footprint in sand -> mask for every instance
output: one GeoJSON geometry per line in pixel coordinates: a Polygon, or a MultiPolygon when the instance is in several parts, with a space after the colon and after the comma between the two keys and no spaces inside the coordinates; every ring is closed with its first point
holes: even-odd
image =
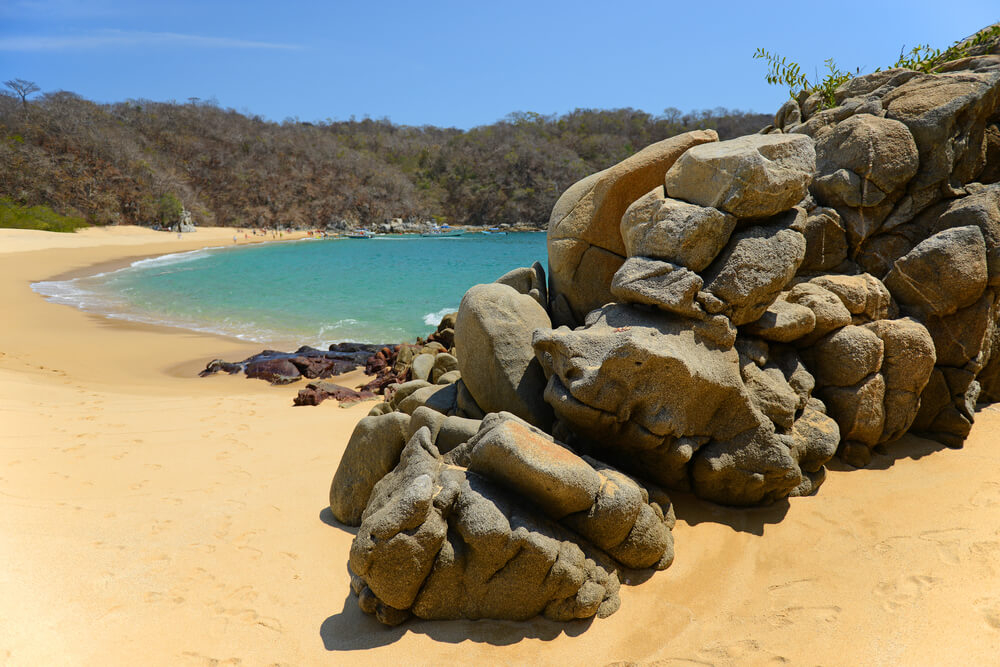
{"type": "Polygon", "coordinates": [[[888,610],[895,610],[914,603],[923,597],[925,593],[935,587],[941,579],[925,575],[911,575],[888,581],[882,581],[875,588],[874,593],[883,599],[882,607],[888,610]]]}
{"type": "Polygon", "coordinates": [[[185,651],[181,654],[186,658],[188,663],[193,664],[215,667],[222,667],[231,666],[235,667],[243,664],[243,660],[236,657],[225,659],[220,659],[191,651],[185,651]]]}
{"type": "Polygon", "coordinates": [[[937,548],[939,557],[942,562],[949,564],[958,564],[961,560],[961,556],[966,550],[963,546],[963,540],[968,536],[969,530],[962,528],[926,531],[920,534],[920,539],[934,543],[937,548]]]}
{"type": "Polygon", "coordinates": [[[257,599],[258,594],[251,585],[245,585],[236,589],[227,595],[227,599],[232,599],[244,602],[253,602],[257,599]]]}
{"type": "Polygon", "coordinates": [[[996,575],[996,565],[1000,563],[1000,542],[987,540],[974,542],[969,549],[969,553],[971,561],[976,564],[985,568],[987,575],[996,575]]]}
{"type": "Polygon", "coordinates": [[[772,613],[769,618],[775,625],[786,626],[798,623],[805,623],[811,627],[821,624],[832,624],[838,621],[842,610],[840,606],[832,605],[826,606],[792,606],[772,613]]]}
{"type": "Polygon", "coordinates": [[[973,507],[991,507],[1000,506],[1000,482],[996,482],[990,481],[983,484],[973,494],[970,499],[969,504],[973,507]]]}
{"type": "Polygon", "coordinates": [[[785,582],[769,586],[768,589],[769,594],[776,595],[782,594],[793,595],[799,595],[815,581],[808,578],[785,582]]]}
{"type": "MultiPolygon", "coordinates": [[[[790,662],[787,658],[771,652],[761,647],[757,641],[749,639],[729,643],[715,642],[703,647],[699,652],[701,660],[687,658],[688,664],[698,664],[715,665],[720,663],[727,665],[743,665],[747,664],[760,665],[784,665],[790,662]]],[[[679,664],[669,660],[667,664],[679,664]]]]}
{"type": "MultiPolygon", "coordinates": [[[[946,529],[925,531],[916,536],[910,535],[902,535],[892,536],[880,542],[874,546],[874,550],[881,555],[897,549],[899,543],[912,545],[915,540],[925,543],[929,542],[935,545],[938,557],[942,562],[951,565],[959,564],[968,550],[964,543],[968,538],[969,530],[965,528],[946,529]]],[[[925,549],[925,545],[918,545],[921,550],[925,549]]]]}
{"type": "Polygon", "coordinates": [[[219,606],[215,606],[215,610],[217,614],[236,618],[247,624],[254,625],[259,625],[283,634],[283,628],[279,620],[275,618],[261,616],[256,610],[247,608],[239,609],[230,609],[219,606]]]}
{"type": "Polygon", "coordinates": [[[254,560],[259,560],[263,555],[263,551],[254,547],[246,546],[241,546],[236,548],[240,551],[245,551],[251,553],[254,560]]]}
{"type": "Polygon", "coordinates": [[[167,519],[169,520],[154,520],[153,525],[150,530],[150,535],[155,535],[160,533],[170,528],[174,521],[167,519]]]}
{"type": "Polygon", "coordinates": [[[1000,598],[982,598],[975,601],[975,607],[982,615],[987,625],[995,630],[1000,630],[1000,598]]]}

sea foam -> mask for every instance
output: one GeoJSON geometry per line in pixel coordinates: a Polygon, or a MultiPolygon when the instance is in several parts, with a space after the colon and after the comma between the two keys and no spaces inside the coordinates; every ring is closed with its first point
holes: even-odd
{"type": "Polygon", "coordinates": [[[423,315],[423,322],[427,325],[436,327],[444,316],[457,311],[457,307],[450,307],[434,312],[423,315]]]}

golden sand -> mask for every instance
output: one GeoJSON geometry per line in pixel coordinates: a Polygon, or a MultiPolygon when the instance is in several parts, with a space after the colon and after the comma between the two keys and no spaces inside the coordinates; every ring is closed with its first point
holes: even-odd
{"type": "Polygon", "coordinates": [[[963,451],[907,436],[864,471],[835,466],[818,495],[756,510],[730,510],[677,495],[676,563],[666,572],[637,576],[622,591],[622,609],[608,619],[566,624],[547,622],[410,622],[392,630],[361,614],[349,592],[345,564],[353,531],[332,525],[326,506],[329,483],[354,424],[371,404],[340,410],[332,400],[313,408],[290,406],[297,386],[277,388],[235,376],[194,377],[210,358],[243,358],[260,347],[221,337],[110,320],[47,302],[30,290],[29,282],[126,263],[135,258],[232,242],[232,230],[202,229],[183,238],[136,228],[93,229],[70,235],[0,229],[0,482],[0,662],[16,665],[457,664],[603,664],[620,661],[669,665],[856,664],[994,665],[1000,652],[1000,407],[984,407],[963,451]]]}

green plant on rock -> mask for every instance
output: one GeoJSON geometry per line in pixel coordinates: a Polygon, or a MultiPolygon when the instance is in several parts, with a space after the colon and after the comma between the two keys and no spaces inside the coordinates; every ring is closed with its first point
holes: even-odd
{"type": "Polygon", "coordinates": [[[766,78],[767,83],[774,85],[780,85],[788,87],[790,96],[794,99],[798,90],[807,89],[810,85],[808,78],[801,70],[800,65],[776,54],[769,52],[762,48],[758,48],[752,58],[765,60],[768,66],[766,78]]]}
{"type": "Polygon", "coordinates": [[[900,55],[893,67],[908,69],[927,73],[935,65],[937,60],[942,54],[940,49],[932,49],[930,45],[926,44],[919,44],[906,53],[901,49],[900,55]]]}
{"type": "MultiPolygon", "coordinates": [[[[765,79],[769,84],[787,86],[791,99],[795,99],[802,91],[819,94],[821,98],[821,108],[830,108],[836,105],[835,92],[840,85],[860,74],[860,67],[854,73],[840,70],[832,58],[825,60],[827,71],[823,77],[812,81],[803,73],[799,64],[759,47],[752,57],[766,61],[768,68],[765,79]]],[[[1000,38],[1000,23],[979,31],[970,38],[957,41],[945,51],[934,49],[928,44],[919,44],[908,51],[903,48],[893,67],[907,69],[927,73],[945,63],[967,57],[978,47],[1000,38]]]]}
{"type": "Polygon", "coordinates": [[[811,81],[802,71],[800,65],[761,48],[758,48],[753,57],[767,61],[768,69],[766,79],[769,84],[788,86],[790,98],[795,99],[802,90],[810,94],[816,93],[820,95],[822,100],[822,108],[830,108],[836,105],[834,94],[837,87],[854,77],[859,71],[852,73],[848,71],[843,71],[838,68],[833,58],[825,60],[827,71],[823,78],[817,77],[815,81],[811,81]]]}

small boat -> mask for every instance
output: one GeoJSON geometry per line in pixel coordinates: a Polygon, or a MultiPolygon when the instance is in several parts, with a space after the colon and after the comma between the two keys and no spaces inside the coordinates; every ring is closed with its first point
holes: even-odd
{"type": "Polygon", "coordinates": [[[441,225],[443,226],[433,228],[427,232],[421,233],[421,237],[435,237],[439,238],[444,237],[459,237],[464,235],[464,231],[460,229],[453,229],[446,225],[441,225]]]}
{"type": "Polygon", "coordinates": [[[493,227],[482,231],[481,233],[487,235],[507,235],[507,231],[501,231],[498,227],[493,227]]]}
{"type": "Polygon", "coordinates": [[[367,230],[361,229],[356,230],[352,230],[348,232],[344,236],[345,238],[358,239],[371,239],[374,235],[373,233],[367,230]]]}

